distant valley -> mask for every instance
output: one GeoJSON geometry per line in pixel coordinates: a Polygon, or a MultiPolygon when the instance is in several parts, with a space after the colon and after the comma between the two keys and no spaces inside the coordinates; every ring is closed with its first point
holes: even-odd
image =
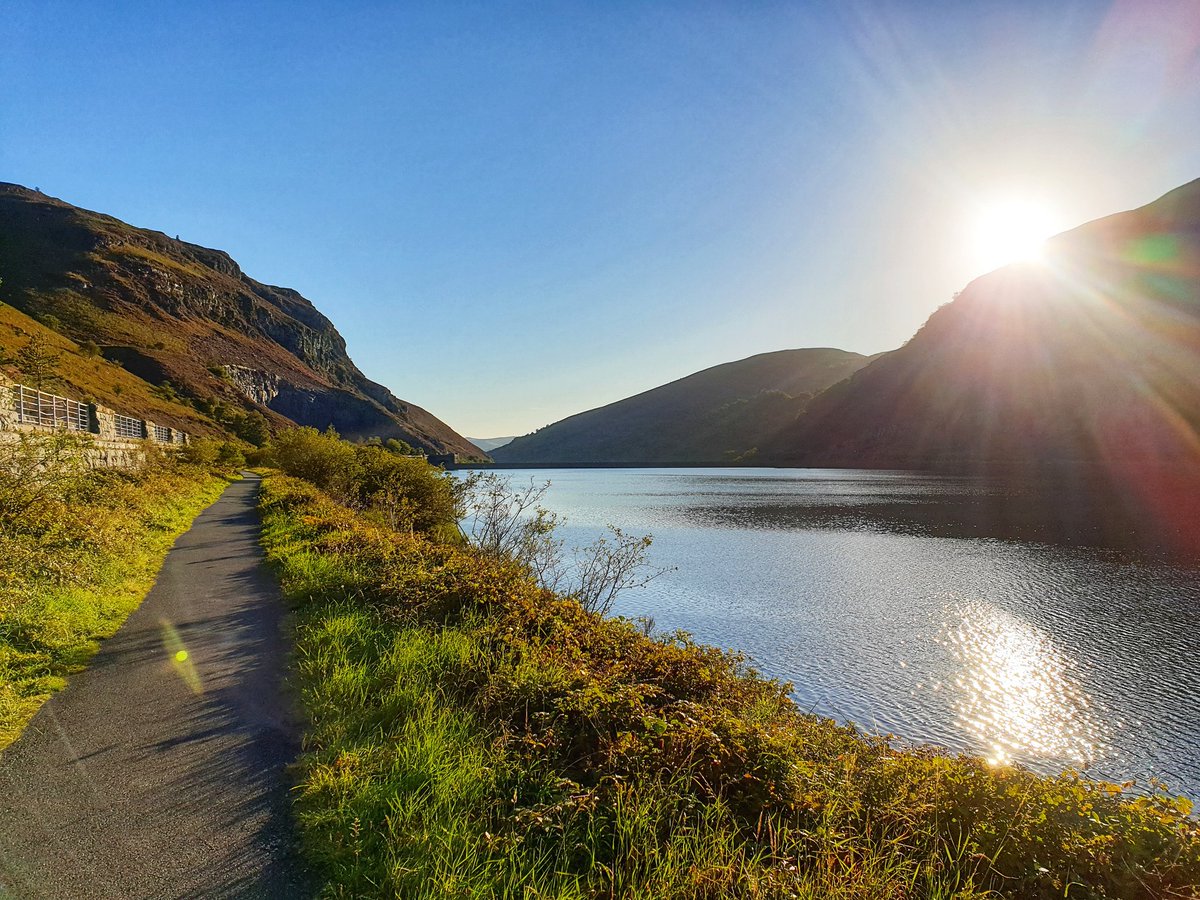
{"type": "Polygon", "coordinates": [[[514,436],[505,436],[507,437],[487,438],[468,438],[475,446],[486,452],[490,452],[509,443],[514,440],[514,436]]]}

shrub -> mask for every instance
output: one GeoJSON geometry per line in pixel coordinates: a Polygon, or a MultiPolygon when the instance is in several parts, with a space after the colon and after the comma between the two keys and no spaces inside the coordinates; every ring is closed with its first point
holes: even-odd
{"type": "Polygon", "coordinates": [[[273,455],[276,463],[285,473],[302,478],[327,491],[348,506],[368,513],[394,530],[435,535],[441,540],[459,539],[458,522],[461,512],[459,481],[421,459],[399,456],[378,445],[356,446],[340,439],[331,428],[322,434],[309,426],[282,431],[273,441],[273,455]]]}
{"type": "Polygon", "coordinates": [[[86,455],[90,439],[66,432],[53,432],[48,434],[18,433],[14,439],[0,440],[0,526],[4,532],[20,527],[26,516],[32,515],[37,508],[61,502],[94,475],[88,465],[86,455]]]}
{"type": "Polygon", "coordinates": [[[356,447],[353,480],[348,487],[357,506],[375,511],[390,528],[400,531],[434,533],[457,523],[459,514],[457,482],[419,458],[401,457],[379,447],[356,447]]]}
{"type": "Polygon", "coordinates": [[[339,438],[332,428],[323,433],[306,426],[280,432],[275,438],[274,443],[277,464],[286,473],[306,480],[320,488],[339,493],[353,482],[355,471],[355,455],[353,447],[339,438]]]}
{"type": "Polygon", "coordinates": [[[200,437],[191,439],[180,452],[180,458],[185,463],[205,469],[211,469],[217,465],[220,453],[221,443],[211,438],[200,437]]]}
{"type": "Polygon", "coordinates": [[[222,442],[217,449],[216,462],[217,467],[224,469],[242,469],[246,464],[246,459],[241,449],[237,446],[229,442],[222,442]]]}
{"type": "Polygon", "coordinates": [[[610,611],[617,595],[626,590],[645,586],[666,570],[649,568],[648,553],[653,537],[631,535],[610,524],[609,533],[585,547],[577,547],[567,554],[562,540],[556,535],[562,522],[557,515],[540,505],[550,482],[513,487],[511,479],[491,473],[473,473],[463,485],[461,491],[469,518],[469,539],[487,556],[514,560],[545,589],[570,596],[588,610],[605,615],[610,611]]]}
{"type": "Polygon", "coordinates": [[[254,467],[278,467],[278,462],[274,447],[270,442],[260,447],[255,447],[246,452],[245,456],[247,465],[254,467]]]}

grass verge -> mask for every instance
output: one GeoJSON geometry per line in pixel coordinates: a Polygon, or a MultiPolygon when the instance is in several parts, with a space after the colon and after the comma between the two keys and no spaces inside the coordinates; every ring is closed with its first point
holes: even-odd
{"type": "Polygon", "coordinates": [[[35,487],[0,479],[0,578],[0,751],[15,739],[43,702],[65,685],[68,676],[84,667],[103,639],[112,635],[146,596],[169,548],[200,511],[215,501],[230,481],[193,467],[161,464],[136,472],[91,472],[68,468],[43,473],[48,481],[35,487]],[[13,496],[37,490],[36,497],[13,496]]]}
{"type": "Polygon", "coordinates": [[[1072,775],[1050,778],[932,749],[903,750],[795,709],[783,684],[756,675],[738,656],[696,644],[683,634],[652,636],[632,622],[603,618],[534,585],[519,567],[457,546],[394,532],[333,502],[305,481],[273,476],[263,491],[264,545],[295,608],[297,669],[309,724],[297,791],[297,816],[307,854],[326,878],[327,896],[431,898],[957,898],[1195,898],[1200,880],[1200,830],[1186,803],[1164,794],[1130,797],[1121,788],[1072,775]]]}

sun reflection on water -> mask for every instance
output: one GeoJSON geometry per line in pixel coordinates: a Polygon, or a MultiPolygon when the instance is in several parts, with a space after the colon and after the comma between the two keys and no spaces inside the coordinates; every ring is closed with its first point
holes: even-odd
{"type": "Polygon", "coordinates": [[[961,602],[954,611],[960,623],[948,629],[944,641],[962,666],[956,681],[959,690],[958,711],[960,721],[990,750],[988,760],[994,765],[1008,764],[1016,759],[1047,758],[1081,768],[1098,758],[1104,746],[1105,729],[1092,711],[1089,695],[1072,676],[1073,662],[1040,630],[987,602],[961,602]]]}

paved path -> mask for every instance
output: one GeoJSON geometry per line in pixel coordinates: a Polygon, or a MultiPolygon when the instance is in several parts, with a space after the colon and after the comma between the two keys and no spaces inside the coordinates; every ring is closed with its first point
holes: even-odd
{"type": "Polygon", "coordinates": [[[283,607],[273,578],[264,568],[258,542],[257,477],[233,484],[178,540],[147,599],[68,686],[43,706],[20,739],[0,756],[0,898],[65,898],[306,897],[311,894],[295,860],[284,767],[295,758],[299,741],[282,688],[286,648],[281,629],[283,607]]]}

